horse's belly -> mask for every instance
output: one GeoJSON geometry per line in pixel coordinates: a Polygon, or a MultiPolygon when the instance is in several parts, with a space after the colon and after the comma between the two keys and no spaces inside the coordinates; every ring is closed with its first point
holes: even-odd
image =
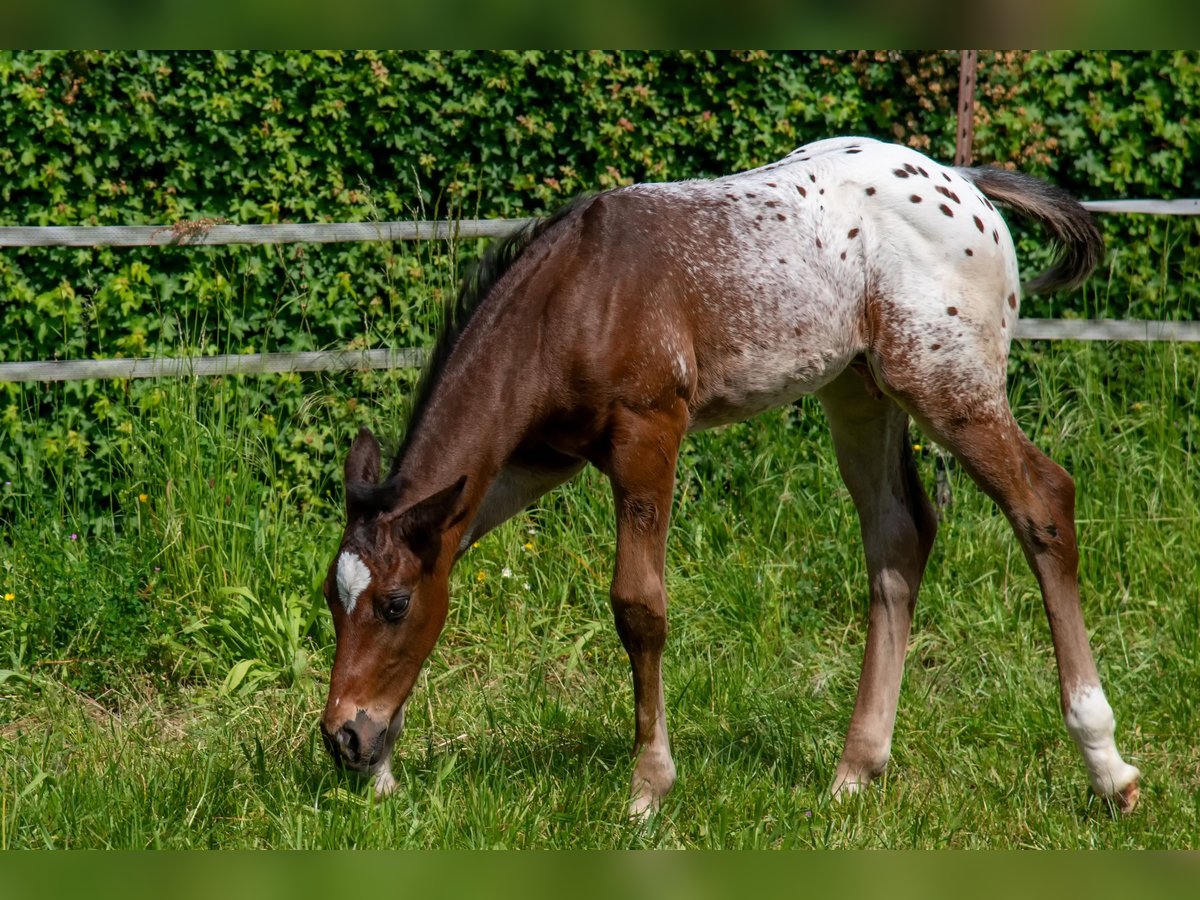
{"type": "Polygon", "coordinates": [[[805,346],[806,342],[797,342],[772,349],[761,348],[724,359],[701,372],[696,396],[691,404],[689,430],[697,431],[746,419],[762,412],[793,402],[802,396],[813,393],[831,381],[849,364],[857,349],[841,341],[805,346]]]}

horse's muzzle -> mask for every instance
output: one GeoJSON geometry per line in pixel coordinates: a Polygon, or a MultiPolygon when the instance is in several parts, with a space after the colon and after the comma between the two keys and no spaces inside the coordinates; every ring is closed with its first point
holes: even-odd
{"type": "Polygon", "coordinates": [[[337,763],[351,769],[361,771],[369,770],[379,762],[385,750],[387,725],[377,723],[367,715],[366,710],[360,710],[354,720],[346,721],[335,731],[331,732],[322,721],[321,732],[325,746],[337,763]]]}

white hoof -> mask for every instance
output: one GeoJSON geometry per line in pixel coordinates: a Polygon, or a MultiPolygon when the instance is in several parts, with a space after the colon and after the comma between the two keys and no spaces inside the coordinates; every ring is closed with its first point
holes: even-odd
{"type": "Polygon", "coordinates": [[[646,822],[652,819],[657,813],[661,807],[661,800],[652,796],[646,791],[631,799],[628,814],[630,819],[635,821],[646,822]]]}
{"type": "Polygon", "coordinates": [[[1140,793],[1139,783],[1141,775],[1140,771],[1134,766],[1122,762],[1119,771],[1109,785],[1098,787],[1093,783],[1093,791],[1098,795],[1107,799],[1120,814],[1126,815],[1132,813],[1138,804],[1140,793]],[[1110,790],[1102,789],[1109,786],[1110,790]]]}
{"type": "Polygon", "coordinates": [[[375,777],[374,788],[375,795],[377,799],[383,799],[395,791],[397,787],[397,783],[389,767],[377,772],[375,777]]]}
{"type": "Polygon", "coordinates": [[[836,778],[831,790],[832,799],[836,802],[842,802],[865,791],[871,780],[858,776],[852,776],[840,775],[836,778]]]}

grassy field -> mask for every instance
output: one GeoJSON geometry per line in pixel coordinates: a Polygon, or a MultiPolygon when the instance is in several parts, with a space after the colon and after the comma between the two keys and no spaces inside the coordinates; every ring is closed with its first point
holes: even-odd
{"type": "MultiPolygon", "coordinates": [[[[385,803],[334,773],[315,731],[332,653],[329,619],[317,588],[341,530],[336,484],[280,484],[280,456],[260,426],[265,415],[279,433],[358,395],[386,423],[407,375],[314,384],[311,404],[287,414],[269,406],[270,379],[162,383],[158,403],[122,436],[131,442],[110,474],[126,502],[109,510],[79,509],[65,463],[55,491],[6,484],[0,502],[0,843],[1,847],[1196,847],[1200,842],[1200,480],[1193,460],[1200,428],[1200,353],[1188,346],[1038,344],[1016,348],[1010,391],[1022,427],[1077,477],[1085,613],[1126,758],[1143,769],[1142,806],[1121,820],[1087,792],[1085,772],[1060,720],[1052,649],[1037,588],[1005,521],[959,471],[917,609],[888,776],[859,799],[832,805],[826,798],[854,695],[865,632],[866,581],[856,520],[816,404],[809,402],[688,441],[681,468],[668,562],[672,630],[666,657],[667,703],[679,780],[657,820],[639,826],[624,818],[633,723],[628,668],[606,606],[613,537],[608,486],[591,471],[486,538],[455,570],[450,621],[418,686],[397,751],[398,792],[385,803]]],[[[935,476],[933,450],[913,435],[927,487],[935,476]]],[[[352,431],[320,450],[336,467],[352,431]]]]}

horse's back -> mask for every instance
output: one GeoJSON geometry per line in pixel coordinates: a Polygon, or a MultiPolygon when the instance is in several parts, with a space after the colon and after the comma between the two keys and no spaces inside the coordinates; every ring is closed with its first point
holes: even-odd
{"type": "Polygon", "coordinates": [[[620,298],[631,310],[623,330],[630,350],[649,356],[687,388],[694,430],[737,420],[819,390],[861,354],[902,355],[917,369],[936,369],[950,354],[968,358],[1001,377],[1016,314],[1017,272],[1007,228],[990,202],[966,178],[910,149],[866,139],[840,138],[804,146],[777,163],[715,180],[638,186],[607,195],[609,221],[626,221],[633,227],[608,230],[608,238],[629,246],[596,257],[624,259],[626,266],[618,275],[636,296],[620,298]]]}

